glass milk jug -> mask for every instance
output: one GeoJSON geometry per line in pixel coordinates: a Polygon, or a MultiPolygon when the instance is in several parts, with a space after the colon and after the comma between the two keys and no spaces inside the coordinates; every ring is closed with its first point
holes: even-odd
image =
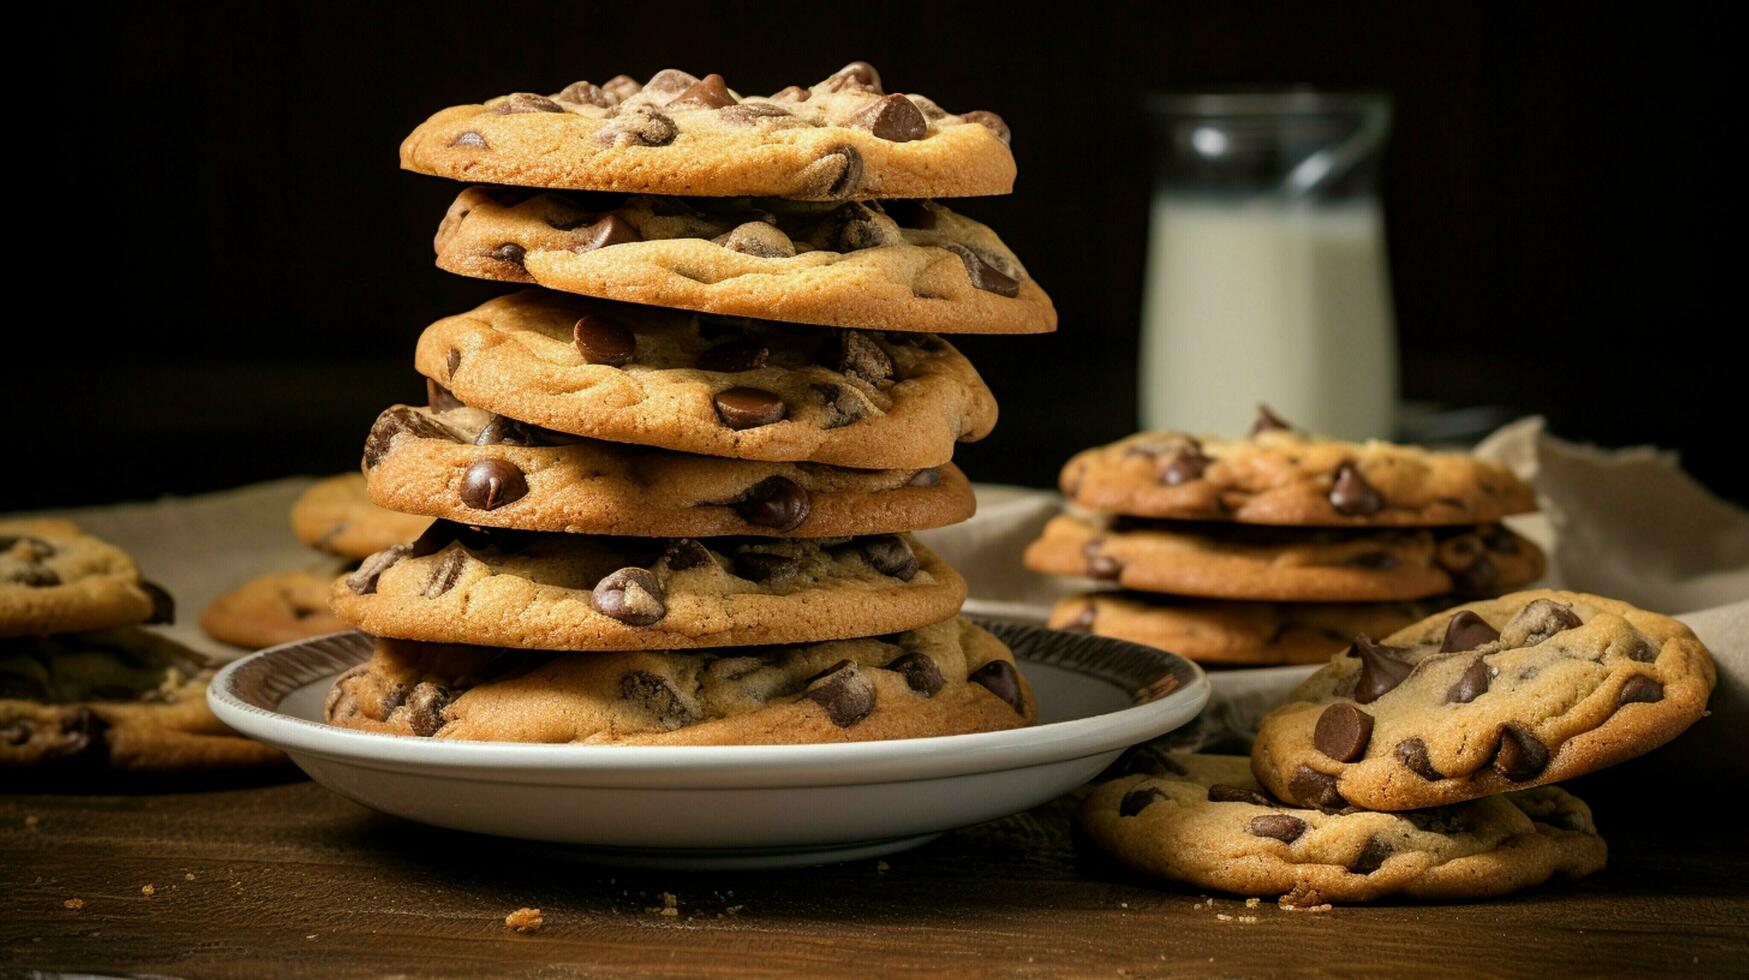
{"type": "Polygon", "coordinates": [[[1397,385],[1396,348],[1381,209],[1376,193],[1376,170],[1389,129],[1390,105],[1384,96],[1287,91],[1161,96],[1151,103],[1157,155],[1145,288],[1139,399],[1144,427],[1220,434],[1245,432],[1263,402],[1298,428],[1351,439],[1391,436],[1397,385]]]}

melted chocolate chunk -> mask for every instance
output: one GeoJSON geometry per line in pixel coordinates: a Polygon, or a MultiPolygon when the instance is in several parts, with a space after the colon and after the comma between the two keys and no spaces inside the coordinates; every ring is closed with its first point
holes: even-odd
{"type": "Polygon", "coordinates": [[[1664,698],[1664,686],[1652,678],[1642,675],[1636,675],[1629,678],[1624,684],[1618,696],[1618,705],[1625,705],[1631,703],[1656,703],[1664,698]]]}
{"type": "Polygon", "coordinates": [[[600,580],[592,590],[591,605],[595,610],[629,626],[639,627],[650,626],[666,616],[665,592],[656,578],[649,570],[639,567],[626,567],[611,573],[600,580]]]}
{"type": "Polygon", "coordinates": [[[934,659],[920,652],[911,652],[903,655],[888,663],[884,669],[900,673],[905,678],[908,688],[927,697],[932,697],[944,687],[946,682],[934,659]]]}
{"type": "Polygon", "coordinates": [[[847,426],[867,416],[869,408],[858,393],[850,386],[831,383],[820,383],[812,385],[813,390],[822,396],[827,415],[822,427],[829,430],[847,426]]]}
{"type": "Polygon", "coordinates": [[[635,227],[617,215],[609,214],[602,217],[585,229],[581,241],[571,247],[573,252],[582,253],[616,245],[642,241],[642,237],[635,227]]]}
{"type": "Polygon", "coordinates": [[[829,367],[847,375],[878,386],[894,379],[895,366],[891,357],[868,332],[854,330],[837,331],[827,345],[829,367]]]}
{"type": "Polygon", "coordinates": [[[464,550],[458,549],[444,554],[433,567],[421,594],[426,598],[436,598],[450,591],[458,581],[469,560],[468,554],[464,550]]]}
{"type": "Polygon", "coordinates": [[[597,131],[597,139],[604,144],[611,146],[665,146],[673,142],[679,131],[671,119],[648,105],[636,105],[607,120],[597,131]]]}
{"type": "Polygon", "coordinates": [[[730,339],[705,350],[698,358],[697,366],[700,370],[724,373],[739,373],[765,367],[769,358],[769,347],[750,339],[730,339]]]}
{"type": "Polygon", "coordinates": [[[848,64],[818,84],[825,92],[857,91],[875,94],[883,94],[879,72],[872,65],[862,61],[855,61],[848,64]]]}
{"type": "Polygon", "coordinates": [[[1349,866],[1351,872],[1365,875],[1376,872],[1394,852],[1388,843],[1377,837],[1370,837],[1359,854],[1349,866]]]}
{"type": "Polygon", "coordinates": [[[1214,461],[1194,448],[1185,448],[1175,453],[1159,471],[1160,482],[1168,486],[1176,486],[1203,478],[1206,468],[1214,461]]]}
{"type": "Polygon", "coordinates": [[[1431,764],[1426,744],[1423,739],[1417,737],[1403,740],[1394,748],[1394,756],[1406,768],[1427,780],[1432,781],[1443,779],[1444,775],[1431,764]]]}
{"type": "Polygon", "coordinates": [[[1346,516],[1366,516],[1374,514],[1383,509],[1384,503],[1382,496],[1364,479],[1356,465],[1344,462],[1336,471],[1328,499],[1337,512],[1346,516]]]}
{"type": "Polygon", "coordinates": [[[1399,685],[1413,670],[1413,666],[1396,656],[1403,651],[1399,648],[1378,644],[1364,633],[1355,637],[1346,655],[1359,657],[1362,665],[1356,681],[1353,697],[1356,702],[1362,704],[1370,703],[1399,685]]]}
{"type": "Polygon", "coordinates": [[[1285,814],[1268,814],[1252,817],[1247,826],[1248,832],[1254,836],[1271,838],[1286,844],[1291,844],[1304,834],[1308,826],[1304,820],[1285,814]]]}
{"type": "Polygon", "coordinates": [[[383,411],[374,422],[364,445],[363,460],[366,469],[374,467],[389,453],[396,438],[403,434],[418,438],[430,438],[459,443],[465,441],[459,431],[408,406],[397,405],[383,411]]]}
{"type": "Polygon", "coordinates": [[[737,513],[750,524],[786,532],[794,530],[806,521],[811,511],[811,501],[808,492],[802,487],[786,477],[774,475],[761,481],[749,490],[734,506],[737,513]]]}
{"type": "Polygon", "coordinates": [[[666,563],[671,571],[677,572],[714,563],[710,551],[697,540],[690,538],[678,538],[671,541],[664,550],[661,560],[666,563]]]}
{"type": "Polygon", "coordinates": [[[921,566],[918,559],[904,539],[895,534],[858,537],[854,542],[865,560],[879,572],[906,582],[912,581],[921,566]]]}
{"type": "Polygon", "coordinates": [[[906,486],[923,487],[935,487],[941,483],[941,475],[938,468],[932,467],[916,471],[907,482],[906,486]]]}
{"type": "Polygon", "coordinates": [[[1128,791],[1120,800],[1118,810],[1119,816],[1124,817],[1136,816],[1155,802],[1169,799],[1168,794],[1156,787],[1142,787],[1128,791]]]}
{"type": "Polygon", "coordinates": [[[828,147],[818,159],[801,173],[802,193],[806,196],[816,196],[834,200],[852,197],[859,192],[863,184],[865,169],[863,158],[855,147],[845,144],[828,147]]]}
{"type": "Polygon", "coordinates": [[[423,737],[433,737],[444,724],[443,712],[454,698],[454,693],[447,687],[428,681],[418,683],[407,695],[405,702],[406,717],[413,734],[423,737]]]}
{"type": "Polygon", "coordinates": [[[551,98],[531,93],[515,93],[498,100],[492,107],[494,112],[500,114],[543,113],[564,113],[565,109],[551,98]]]}
{"type": "Polygon", "coordinates": [[[718,393],[713,400],[719,417],[730,429],[741,430],[777,423],[787,417],[788,409],[781,397],[771,392],[751,387],[737,386],[718,393]]]}
{"type": "Polygon", "coordinates": [[[894,94],[882,97],[852,115],[848,121],[849,125],[867,130],[877,138],[894,142],[907,142],[923,138],[927,134],[928,123],[920,109],[909,99],[902,95],[894,94]]]}
{"type": "Polygon", "coordinates": [[[781,229],[762,221],[749,221],[737,226],[730,231],[712,239],[713,243],[733,251],[760,258],[787,258],[796,255],[794,242],[781,229]]]}
{"type": "Polygon", "coordinates": [[[1338,702],[1328,706],[1319,716],[1314,729],[1314,746],[1327,757],[1343,762],[1354,762],[1364,756],[1374,727],[1374,718],[1348,702],[1338,702]]]}
{"type": "Polygon", "coordinates": [[[578,81],[572,83],[553,97],[557,102],[581,105],[590,105],[602,108],[610,108],[619,101],[601,88],[587,81],[578,81]]]}
{"type": "Polygon", "coordinates": [[[738,577],[773,586],[780,585],[794,578],[800,571],[801,563],[798,559],[764,552],[744,551],[733,556],[734,571],[738,577]]]}
{"type": "Polygon", "coordinates": [[[551,445],[554,441],[549,432],[502,415],[493,414],[472,440],[475,446],[506,445],[529,447],[551,445]]]}
{"type": "Polygon", "coordinates": [[[1019,290],[1019,282],[995,267],[984,257],[965,246],[955,243],[946,243],[939,246],[953,252],[961,259],[974,288],[1010,298],[1017,297],[1019,290]]]}
{"type": "Polygon", "coordinates": [[[1005,702],[1018,714],[1024,715],[1026,706],[1019,675],[1013,665],[1003,660],[992,660],[976,670],[967,678],[970,682],[980,685],[1005,702]]]}
{"type": "Polygon", "coordinates": [[[876,692],[872,683],[851,660],[841,660],[818,676],[801,696],[822,706],[831,722],[838,727],[846,728],[866,718],[875,708],[876,692]]]}
{"type": "Polygon", "coordinates": [[[1086,576],[1098,580],[1115,581],[1120,580],[1123,567],[1121,561],[1103,552],[1103,541],[1097,538],[1087,542],[1083,547],[1083,556],[1086,561],[1086,576]]]}
{"type": "Polygon", "coordinates": [[[1491,670],[1483,657],[1478,656],[1471,663],[1457,681],[1448,691],[1446,697],[1446,703],[1470,703],[1489,689],[1492,674],[1491,670]]]}
{"type": "Polygon", "coordinates": [[[694,83],[673,99],[666,103],[666,108],[673,109],[702,108],[718,108],[735,105],[738,101],[728,89],[724,79],[720,74],[713,73],[694,83]]]}
{"type": "Polygon", "coordinates": [[[749,102],[724,107],[718,110],[718,117],[728,123],[743,126],[755,126],[759,119],[791,117],[793,114],[778,106],[762,102],[749,102]]]}
{"type": "Polygon", "coordinates": [[[1320,772],[1302,764],[1293,773],[1289,781],[1288,790],[1300,804],[1329,811],[1339,810],[1347,806],[1347,802],[1338,791],[1336,777],[1320,772]]]}
{"type": "Polygon", "coordinates": [[[1547,599],[1537,599],[1528,604],[1509,620],[1500,633],[1511,647],[1526,647],[1540,644],[1556,634],[1580,626],[1582,622],[1569,606],[1547,599]]]}
{"type": "Polygon", "coordinates": [[[463,407],[463,403],[453,395],[448,388],[434,380],[427,378],[425,382],[427,394],[427,402],[430,409],[439,412],[452,410],[456,408],[463,407]]]}
{"type": "Polygon", "coordinates": [[[359,567],[347,577],[346,584],[353,593],[360,595],[374,594],[377,590],[378,580],[382,573],[403,559],[412,555],[413,547],[407,544],[397,544],[371,555],[362,561],[359,567]]]}
{"type": "Polygon", "coordinates": [[[1461,610],[1449,621],[1440,652],[1462,652],[1499,640],[1500,634],[1476,613],[1469,610],[1461,610]]]}
{"type": "Polygon", "coordinates": [[[670,731],[697,722],[697,713],[666,678],[654,673],[639,670],[622,675],[619,686],[621,698],[635,703],[653,717],[661,728],[670,731]]]}
{"type": "Polygon", "coordinates": [[[1521,782],[1534,778],[1545,769],[1550,759],[1548,748],[1527,729],[1515,724],[1506,724],[1501,730],[1499,744],[1493,764],[1495,771],[1508,780],[1521,782]]]}
{"type": "Polygon", "coordinates": [[[1216,784],[1208,787],[1207,798],[1210,803],[1225,803],[1236,802],[1268,807],[1277,806],[1276,802],[1260,792],[1242,787],[1216,784]]]}
{"type": "Polygon", "coordinates": [[[973,110],[960,115],[964,121],[981,125],[988,129],[998,137],[1006,145],[1011,144],[1011,129],[999,115],[987,110],[973,110]]]}
{"type": "Polygon", "coordinates": [[[158,625],[174,623],[175,607],[174,599],[166,589],[153,582],[142,580],[139,584],[151,601],[152,609],[146,622],[147,625],[158,625]]]}

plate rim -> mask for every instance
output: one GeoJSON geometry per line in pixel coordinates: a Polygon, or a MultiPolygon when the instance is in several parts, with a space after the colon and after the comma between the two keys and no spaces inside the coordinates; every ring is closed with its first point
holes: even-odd
{"type": "MultiPolygon", "coordinates": [[[[909,781],[1008,771],[1114,752],[1165,733],[1193,719],[1205,707],[1211,691],[1209,676],[1195,663],[1176,654],[1131,642],[970,616],[974,622],[1014,645],[1015,635],[1038,634],[1037,643],[1108,648],[1131,659],[1156,660],[1164,672],[1186,679],[1162,697],[1102,714],[1003,731],[862,742],[727,746],[635,746],[442,740],[350,730],[300,718],[246,702],[235,690],[238,673],[302,648],[333,642],[369,642],[363,634],[349,630],[266,648],[227,664],[214,676],[206,696],[218,719],[241,733],[298,755],[374,770],[418,774],[441,771],[489,782],[610,785],[650,788],[746,788],[909,781]]],[[[1123,689],[1111,676],[1077,669],[1073,662],[1026,657],[1048,666],[1071,670],[1123,689]]]]}

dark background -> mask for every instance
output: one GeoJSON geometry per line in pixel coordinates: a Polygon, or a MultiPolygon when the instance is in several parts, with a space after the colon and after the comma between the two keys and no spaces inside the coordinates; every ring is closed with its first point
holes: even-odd
{"type": "Polygon", "coordinates": [[[1072,451],[1134,429],[1134,374],[1150,172],[1142,99],[1149,90],[1299,82],[1390,91],[1398,112],[1384,179],[1406,398],[1547,413],[1558,434],[1612,445],[1651,442],[1681,450],[1691,469],[1723,494],[1742,501],[1739,410],[1725,395],[1742,374],[1741,315],[1727,293],[1723,238],[1740,199],[1723,149],[1738,114],[1725,73],[1741,51],[1720,14],[1666,4],[1618,14],[1599,5],[1229,4],[832,4],[165,4],[62,8],[47,42],[57,71],[16,97],[9,142],[23,210],[48,215],[47,231],[18,234],[21,255],[48,258],[27,313],[14,315],[11,378],[26,465],[0,484],[0,511],[209,490],[279,475],[349,469],[377,410],[422,394],[410,365],[413,341],[424,324],[502,290],[435,270],[429,241],[457,185],[396,170],[398,140],[429,113],[447,105],[670,66],[723,74],[744,93],[814,82],[854,57],[876,63],[891,89],[921,91],[951,109],[994,108],[1012,124],[1021,176],[1013,197],[965,202],[962,209],[993,224],[1055,298],[1062,324],[1055,336],[964,341],[1003,406],[996,434],[958,457],[973,478],[1045,485],[1072,451]]]}

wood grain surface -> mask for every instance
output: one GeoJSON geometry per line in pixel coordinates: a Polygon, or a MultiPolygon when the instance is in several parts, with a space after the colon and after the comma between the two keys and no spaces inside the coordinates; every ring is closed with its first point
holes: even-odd
{"type": "Polygon", "coordinates": [[[234,789],[135,795],[0,794],[0,976],[35,969],[206,976],[752,975],[775,974],[1227,975],[1424,973],[1541,976],[1674,972],[1716,976],[1749,971],[1749,863],[1734,825],[1655,829],[1600,820],[1612,846],[1610,868],[1591,879],[1488,902],[1340,907],[1324,913],[1284,912],[1267,900],[1257,908],[1135,878],[1077,851],[1068,830],[1066,801],[960,832],[887,861],[792,871],[719,874],[632,872],[584,865],[562,848],[440,831],[379,815],[306,781],[234,789]],[[523,905],[541,908],[545,927],[526,936],[505,928],[504,916],[523,905]],[[660,914],[664,892],[675,895],[675,915],[660,914]]]}

